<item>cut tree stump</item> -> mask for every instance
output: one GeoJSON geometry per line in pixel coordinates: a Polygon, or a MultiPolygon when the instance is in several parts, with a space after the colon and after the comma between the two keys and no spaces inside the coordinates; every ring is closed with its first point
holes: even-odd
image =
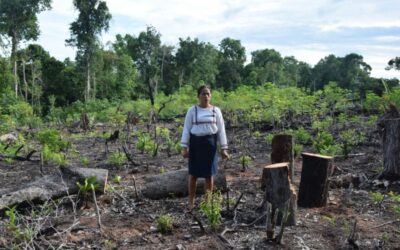
{"type": "MultiPolygon", "coordinates": [[[[182,170],[171,171],[161,174],[144,178],[146,183],[145,183],[141,191],[144,197],[152,199],[159,199],[169,197],[182,197],[188,195],[187,185],[188,177],[188,169],[180,169],[182,170]]],[[[227,188],[226,177],[223,170],[219,170],[216,176],[214,176],[214,187],[224,192],[227,188]]],[[[204,178],[199,178],[197,181],[197,193],[203,193],[204,178]]]]}
{"type": "Polygon", "coordinates": [[[298,206],[303,207],[311,208],[312,207],[321,207],[327,204],[329,182],[329,178],[333,171],[333,157],[326,156],[315,154],[306,153],[302,153],[303,160],[303,164],[300,183],[298,201],[298,206]]]}
{"type": "Polygon", "coordinates": [[[292,192],[289,176],[289,163],[285,162],[286,163],[279,163],[266,166],[263,169],[262,182],[265,182],[264,210],[266,210],[267,224],[267,239],[274,240],[280,244],[283,234],[284,228],[287,224],[289,212],[293,213],[292,215],[291,222],[295,224],[295,204],[296,203],[291,200],[296,198],[292,192]],[[276,222],[280,224],[280,231],[275,238],[274,234],[276,222]]]}
{"type": "Polygon", "coordinates": [[[384,125],[383,142],[383,160],[384,170],[378,178],[383,178],[391,180],[395,180],[400,178],[400,118],[395,118],[393,119],[387,119],[383,120],[384,125]]]}
{"type": "Polygon", "coordinates": [[[24,203],[42,203],[52,198],[56,198],[68,195],[69,194],[74,194],[78,192],[77,182],[83,182],[86,177],[96,176],[98,182],[100,187],[98,191],[103,192],[106,185],[108,177],[108,170],[102,169],[81,168],[60,166],[60,170],[59,173],[45,176],[37,180],[27,184],[17,189],[0,189],[0,211],[12,206],[24,203]]]}
{"type": "Polygon", "coordinates": [[[284,134],[279,134],[274,136],[272,142],[271,163],[273,164],[277,163],[288,162],[289,164],[289,175],[291,179],[292,180],[293,180],[294,172],[294,152],[293,147],[294,143],[293,136],[284,134]]]}

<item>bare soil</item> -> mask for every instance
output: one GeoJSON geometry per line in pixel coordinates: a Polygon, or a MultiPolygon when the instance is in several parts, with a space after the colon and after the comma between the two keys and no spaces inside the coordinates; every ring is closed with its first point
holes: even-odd
{"type": "MultiPolygon", "coordinates": [[[[130,139],[134,160],[140,166],[125,165],[118,168],[107,163],[104,141],[94,138],[69,139],[81,156],[71,160],[72,165],[81,166],[79,159],[84,156],[89,159],[89,167],[105,168],[110,171],[110,176],[119,175],[123,178],[120,184],[112,184],[115,190],[98,197],[103,229],[101,233],[98,229],[94,203],[90,201],[86,206],[79,202],[75,224],[73,210],[67,198],[58,206],[56,215],[52,215],[42,227],[44,229],[51,226],[54,230],[37,236],[35,243],[37,249],[57,248],[72,249],[243,249],[356,249],[356,245],[361,249],[400,249],[400,223],[395,221],[399,219],[389,208],[394,203],[386,198],[382,204],[374,204],[370,193],[375,190],[384,193],[391,191],[400,193],[400,182],[375,181],[378,167],[382,165],[382,154],[380,146],[372,146],[360,145],[354,149],[354,155],[346,159],[342,157],[335,158],[335,166],[334,177],[351,173],[365,176],[362,182],[350,188],[346,185],[330,187],[328,205],[322,208],[297,208],[297,225],[285,229],[283,243],[279,245],[267,241],[265,226],[261,221],[252,226],[246,226],[261,216],[259,207],[263,199],[263,192],[260,188],[259,180],[263,166],[269,164],[271,148],[265,141],[265,135],[273,131],[261,131],[261,136],[257,138],[250,136],[245,128],[227,129],[232,159],[227,162],[220,162],[219,167],[226,170],[230,197],[236,201],[243,192],[234,220],[230,217],[222,217],[221,226],[216,230],[211,230],[200,211],[195,212],[206,227],[206,232],[202,232],[198,224],[186,210],[187,197],[172,197],[159,200],[137,199],[134,189],[133,176],[137,179],[137,189],[144,185],[143,177],[177,169],[186,168],[187,162],[177,153],[169,157],[163,149],[158,156],[154,157],[146,153],[142,154],[134,147],[134,138],[130,139]],[[157,229],[156,218],[164,213],[173,216],[173,228],[171,233],[161,234],[157,229]],[[249,155],[254,158],[244,172],[239,160],[240,155],[249,155]],[[355,222],[355,245],[351,245],[348,241],[355,222]],[[223,238],[219,236],[224,229],[228,229],[223,238]]],[[[32,161],[14,161],[10,164],[0,161],[0,189],[17,187],[23,184],[41,177],[39,157],[35,156],[32,161]]],[[[12,246],[13,236],[7,228],[8,219],[4,215],[0,223],[0,248],[8,248],[12,246]]],[[[294,183],[299,186],[302,160],[300,155],[295,162],[295,174],[294,183]]],[[[124,140],[120,138],[117,142],[109,145],[110,152],[120,151],[124,140]]],[[[57,165],[45,165],[44,170],[45,175],[57,171],[57,165]]],[[[176,124],[167,124],[175,133],[176,138],[180,137],[175,128],[176,124]]],[[[311,146],[305,146],[302,152],[312,152],[311,146]]],[[[97,128],[98,132],[111,131],[111,128],[97,128]]],[[[198,194],[196,204],[200,203],[202,197],[198,194]]],[[[374,138],[378,143],[380,138],[374,138]]],[[[21,210],[21,214],[28,213],[21,210]]]]}

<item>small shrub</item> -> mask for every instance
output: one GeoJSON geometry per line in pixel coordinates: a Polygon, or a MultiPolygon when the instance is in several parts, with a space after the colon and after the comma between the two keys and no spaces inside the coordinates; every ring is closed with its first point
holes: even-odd
{"type": "Polygon", "coordinates": [[[113,183],[120,184],[121,180],[121,176],[117,175],[115,175],[114,177],[113,175],[112,181],[113,183]]]}
{"type": "Polygon", "coordinates": [[[252,160],[250,156],[244,155],[243,154],[240,158],[241,166],[242,164],[242,169],[244,170],[248,167],[251,162],[251,160],[252,160]]]}
{"type": "Polygon", "coordinates": [[[268,145],[272,145],[272,141],[274,136],[273,134],[267,134],[265,137],[265,141],[266,141],[268,145]]]}
{"type": "Polygon", "coordinates": [[[214,230],[219,226],[220,222],[222,205],[223,199],[221,193],[218,191],[213,193],[209,192],[208,191],[207,195],[209,198],[209,200],[204,200],[200,205],[200,209],[202,212],[206,217],[212,229],[214,230]]]}
{"type": "Polygon", "coordinates": [[[97,190],[99,187],[99,185],[95,176],[90,176],[92,177],[85,178],[84,182],[82,184],[79,182],[76,183],[79,189],[79,193],[83,196],[86,201],[89,195],[89,192],[93,190],[97,190]]]}
{"type": "Polygon", "coordinates": [[[172,231],[173,225],[173,219],[171,215],[167,214],[163,215],[161,215],[157,218],[156,223],[157,221],[157,228],[160,232],[164,234],[164,233],[168,233],[172,231]]]}
{"type": "Polygon", "coordinates": [[[88,157],[84,157],[84,156],[80,158],[80,161],[81,165],[86,166],[90,165],[89,164],[89,158],[88,157]]]}
{"type": "Polygon", "coordinates": [[[380,205],[383,201],[385,197],[382,193],[378,192],[371,192],[371,197],[374,204],[376,204],[380,205]]]}
{"type": "Polygon", "coordinates": [[[126,162],[127,158],[125,154],[121,152],[114,152],[113,154],[112,152],[108,158],[108,163],[117,167],[119,167],[123,165],[126,162]]]}
{"type": "Polygon", "coordinates": [[[295,158],[299,157],[303,148],[304,147],[300,144],[295,143],[293,146],[294,156],[295,158]]]}
{"type": "Polygon", "coordinates": [[[311,142],[311,138],[312,138],[310,134],[302,127],[297,130],[293,132],[293,135],[298,142],[303,144],[307,144],[311,142]]]}
{"type": "Polygon", "coordinates": [[[253,133],[253,137],[256,138],[260,138],[261,136],[261,135],[260,131],[256,131],[253,133]]]}

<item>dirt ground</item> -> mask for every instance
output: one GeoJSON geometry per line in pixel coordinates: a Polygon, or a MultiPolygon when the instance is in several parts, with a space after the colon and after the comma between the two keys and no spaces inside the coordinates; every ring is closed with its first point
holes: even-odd
{"type": "MultiPolygon", "coordinates": [[[[395,221],[399,219],[389,208],[392,204],[388,198],[380,204],[374,204],[370,192],[377,191],[385,194],[390,191],[400,193],[400,182],[390,182],[376,181],[377,168],[382,165],[382,153],[379,144],[374,146],[360,145],[354,149],[354,155],[346,159],[339,157],[334,160],[335,171],[332,178],[349,174],[363,176],[361,183],[349,187],[346,183],[331,185],[327,206],[322,208],[298,208],[296,216],[298,225],[285,228],[282,244],[278,245],[267,241],[265,224],[261,222],[250,226],[246,225],[260,217],[259,207],[263,200],[263,193],[259,183],[262,167],[270,163],[271,149],[263,137],[272,131],[261,131],[261,135],[257,138],[249,136],[245,128],[232,130],[227,130],[232,158],[229,162],[220,162],[219,167],[226,172],[230,197],[235,201],[243,194],[237,209],[235,219],[223,217],[219,228],[212,231],[199,211],[195,212],[206,227],[203,233],[191,214],[186,212],[187,198],[168,198],[159,200],[139,199],[135,195],[132,175],[137,179],[137,188],[140,190],[144,177],[187,167],[187,162],[180,155],[175,154],[170,157],[163,151],[156,157],[138,152],[132,143],[133,160],[141,165],[135,166],[127,164],[122,167],[114,167],[107,163],[104,144],[101,140],[92,137],[70,138],[80,156],[84,156],[91,160],[88,167],[105,168],[110,171],[110,176],[118,175],[122,177],[121,183],[113,185],[116,192],[109,192],[98,197],[103,228],[102,232],[98,231],[95,206],[93,202],[78,207],[76,219],[68,198],[58,203],[57,213],[48,218],[42,226],[51,225],[57,230],[43,233],[35,239],[35,248],[40,249],[60,248],[67,249],[358,249],[400,249],[400,223],[395,221]],[[161,234],[157,229],[156,217],[163,214],[170,214],[173,219],[173,228],[171,233],[161,234]],[[254,158],[244,173],[238,158],[243,154],[249,154],[254,158]],[[348,239],[353,231],[356,245],[349,244],[348,239]],[[224,237],[219,237],[225,229],[224,237]]],[[[0,161],[0,189],[13,188],[41,177],[38,157],[34,156],[32,161],[14,161],[10,164],[0,161]]],[[[0,223],[0,248],[9,248],[12,244],[12,236],[6,229],[8,220],[4,215],[0,223]]],[[[302,160],[300,155],[295,162],[295,171],[294,182],[298,187],[300,180],[302,160]]],[[[114,152],[121,149],[122,139],[110,145],[110,151],[114,152]]],[[[47,165],[44,169],[45,174],[57,171],[56,165],[47,165]]],[[[73,159],[70,164],[80,166],[79,159],[73,159]]],[[[311,146],[305,146],[302,152],[312,152],[311,146]]],[[[197,195],[196,204],[201,201],[202,195],[197,195]]],[[[109,128],[98,128],[99,131],[110,131],[109,128]]],[[[171,128],[175,131],[175,124],[167,124],[171,128]]]]}

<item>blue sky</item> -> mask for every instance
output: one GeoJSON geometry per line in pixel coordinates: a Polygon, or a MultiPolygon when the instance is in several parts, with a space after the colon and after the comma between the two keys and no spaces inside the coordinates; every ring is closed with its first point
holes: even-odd
{"type": "MultiPolygon", "coordinates": [[[[107,4],[113,17],[108,33],[103,34],[101,38],[104,44],[114,41],[116,34],[129,34],[137,36],[140,32],[145,30],[147,25],[152,25],[161,33],[164,44],[177,46],[179,38],[196,37],[203,41],[209,42],[217,46],[223,38],[228,37],[241,40],[250,61],[250,52],[259,49],[272,48],[280,52],[284,56],[294,55],[297,59],[313,65],[322,58],[330,54],[341,56],[351,53],[357,53],[364,56],[364,61],[373,67],[372,77],[400,78],[400,71],[386,71],[387,62],[392,58],[400,55],[400,0],[394,0],[234,0],[108,0],[107,4]]],[[[67,57],[75,58],[75,51],[72,47],[65,47],[65,39],[70,37],[69,24],[76,19],[78,12],[73,9],[72,0],[53,0],[53,9],[39,15],[39,22],[41,30],[41,35],[38,41],[53,56],[61,60],[67,57]]]]}

